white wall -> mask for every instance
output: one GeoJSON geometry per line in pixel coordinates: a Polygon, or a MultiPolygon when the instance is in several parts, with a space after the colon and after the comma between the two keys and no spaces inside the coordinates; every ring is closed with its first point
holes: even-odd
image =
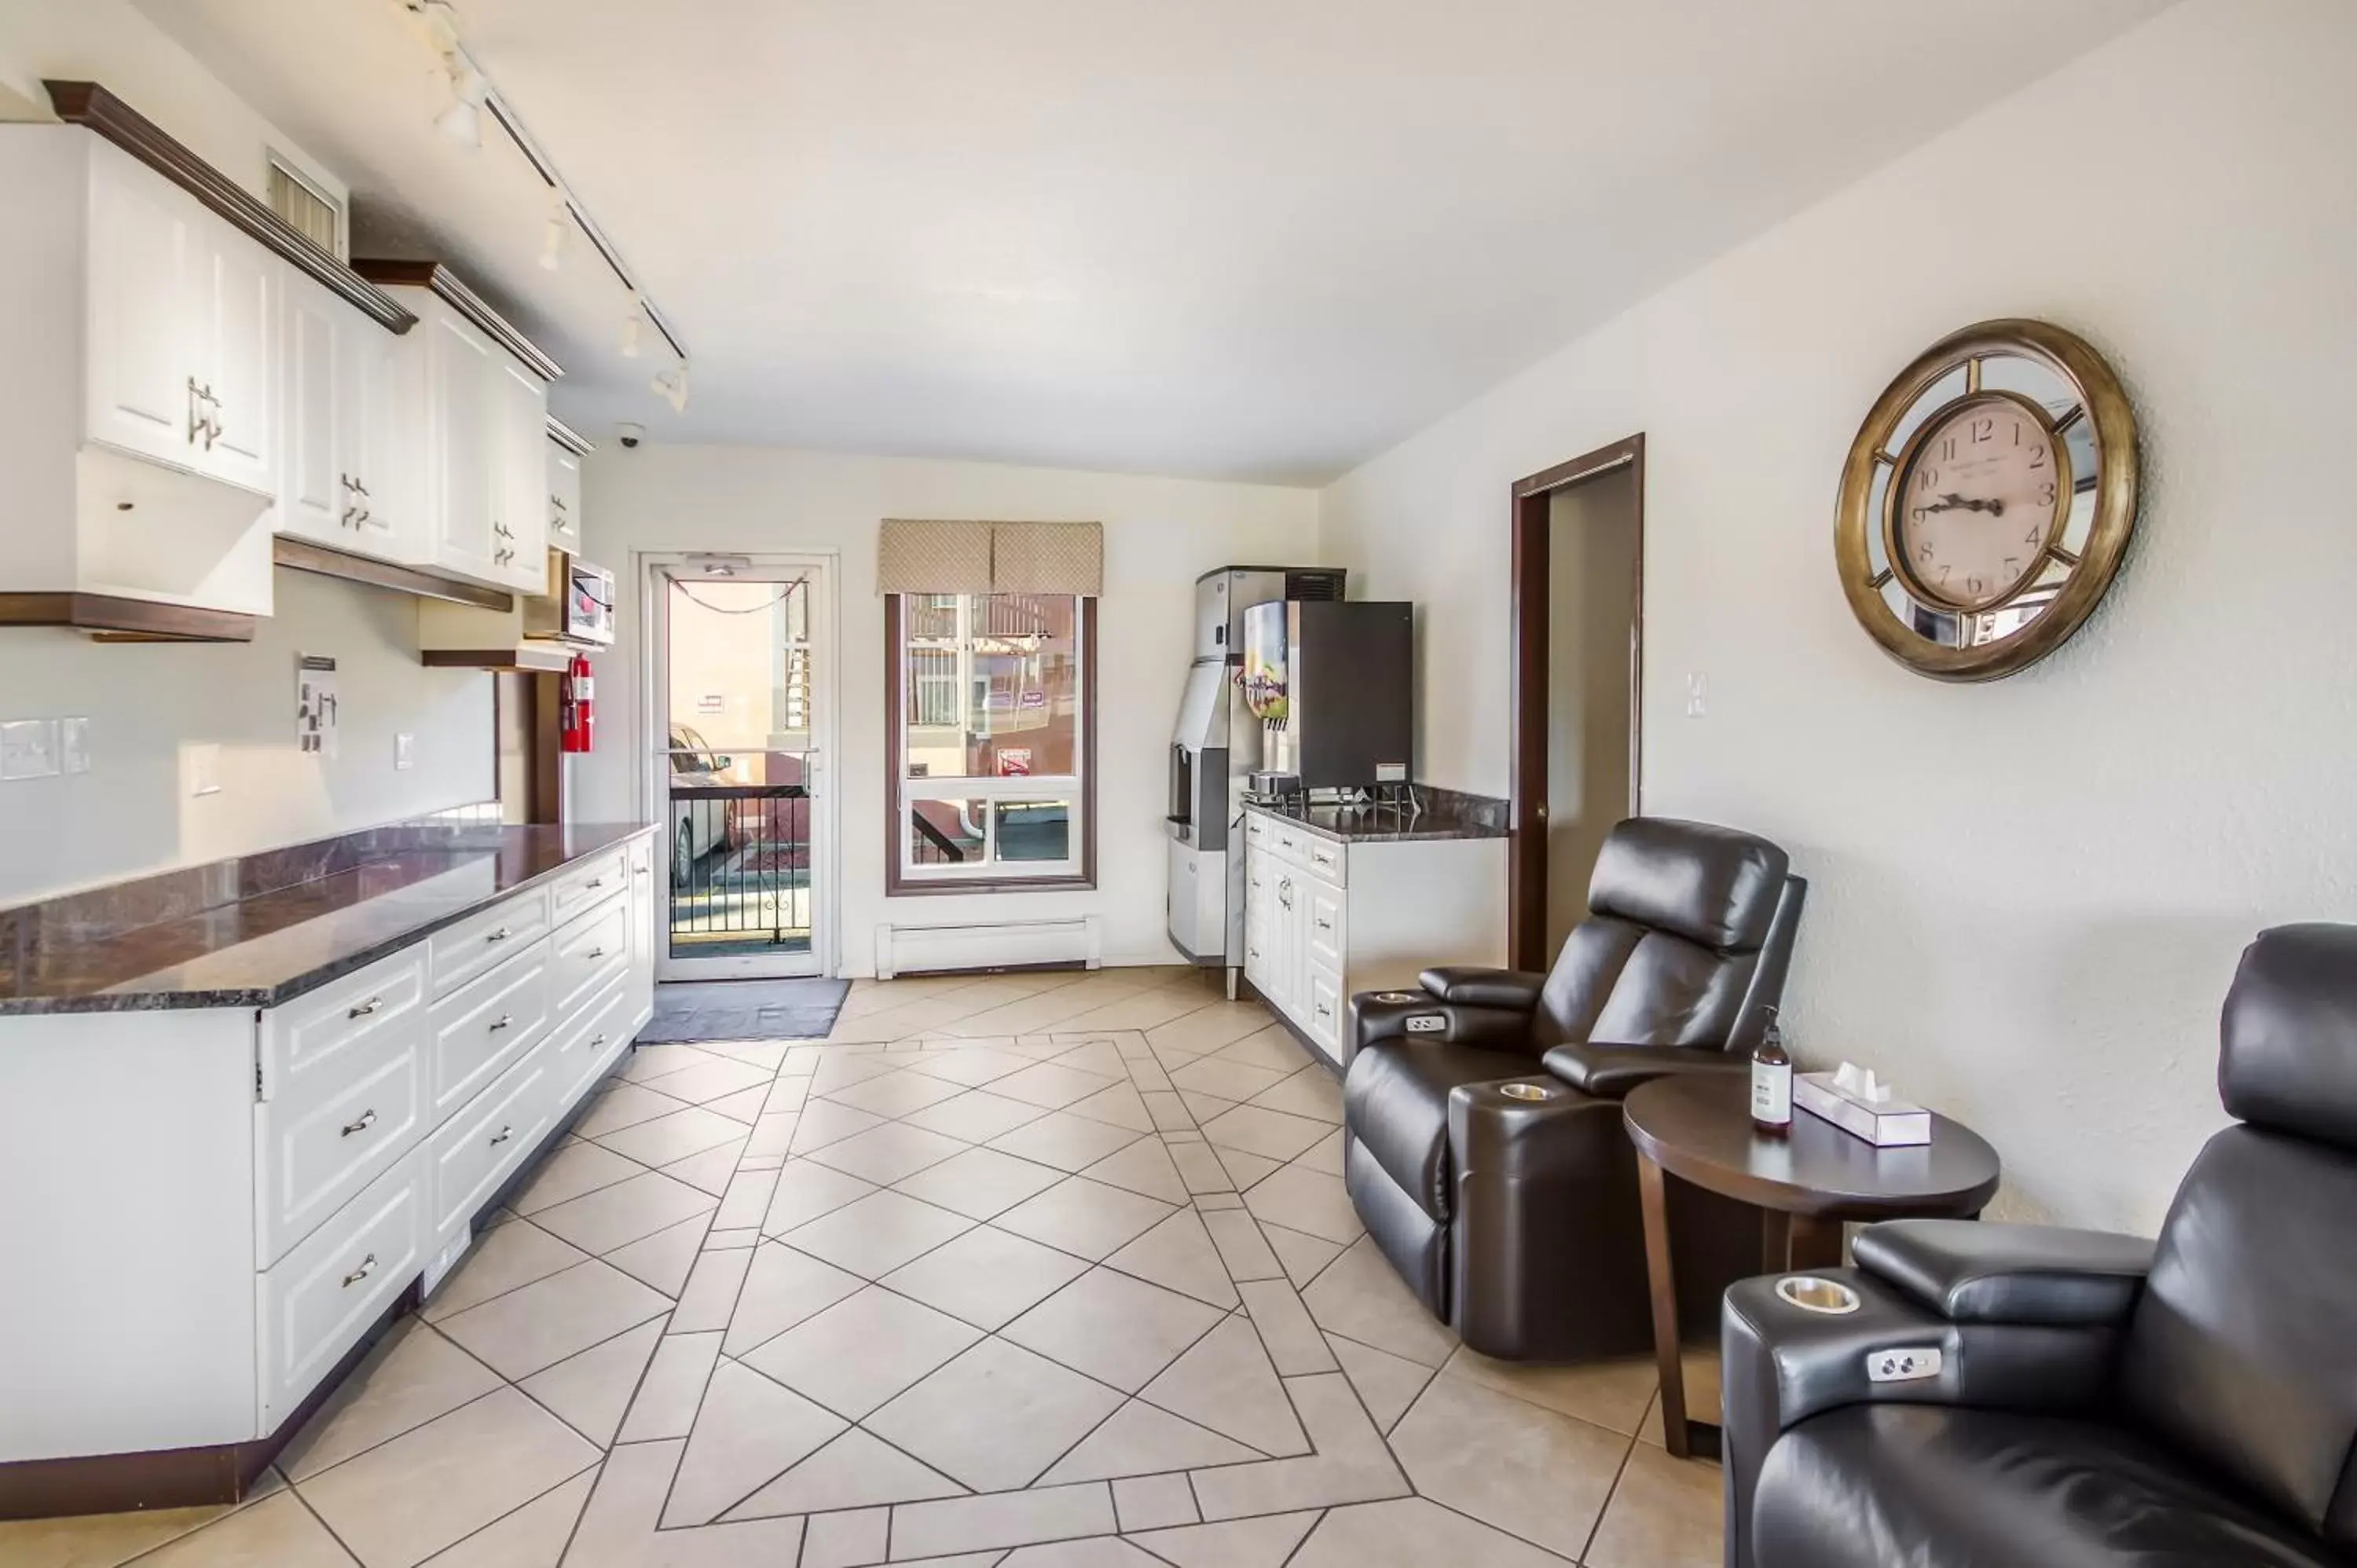
{"type": "Polygon", "coordinates": [[[414,598],[283,570],[277,574],[274,616],[262,619],[252,644],[98,644],[64,629],[0,630],[0,719],[82,715],[91,719],[93,766],[90,774],[0,783],[0,905],[149,871],[302,842],[491,797],[495,792],[490,675],[419,667],[414,598]],[[341,716],[339,757],[331,762],[296,750],[296,655],[336,657],[341,716]],[[220,746],[220,792],[195,798],[183,788],[184,752],[200,744],[220,746]],[[414,735],[414,767],[396,771],[394,735],[414,735]]]}
{"type": "MultiPolygon", "coordinates": [[[[425,671],[416,663],[414,600],[281,571],[275,609],[250,646],[101,645],[60,630],[0,630],[0,720],[81,715],[91,719],[94,769],[85,776],[0,783],[0,904],[154,870],[282,845],[487,798],[493,792],[490,677],[477,672],[425,671]],[[337,656],[343,709],[340,758],[332,764],[300,755],[295,746],[294,697],[297,652],[337,656]],[[221,746],[221,792],[196,799],[180,788],[183,748],[206,743],[221,746]],[[395,771],[393,735],[404,729],[416,735],[416,767],[395,771]]],[[[0,113],[7,91],[46,108],[40,79],[95,79],[257,193],[266,186],[266,149],[277,148],[339,194],[342,188],[124,0],[0,2],[0,113]]]]}
{"type": "Polygon", "coordinates": [[[2201,1140],[2222,1122],[2213,1087],[2217,1009],[2243,942],[2269,922],[2357,918],[2357,649],[2346,631],[2357,544],[2348,464],[2357,343],[2357,8],[2340,0],[2190,0],[1705,268],[1358,470],[1323,494],[1323,545],[1372,594],[1423,600],[1422,771],[1437,782],[1501,794],[1508,785],[1508,484],[1641,429],[1648,436],[1644,787],[1647,810],[1744,825],[1784,843],[1813,883],[1787,1014],[1804,1062],[1859,1058],[1990,1136],[2008,1164],[2008,1208],[2150,1228],[2201,1140]],[[1832,509],[1846,447],[1883,383],[1931,340],[1970,321],[2015,313],[2054,319],[2091,338],[2126,379],[2142,419],[2147,496],[2131,557],[2109,597],[2071,645],[2033,671],[1986,686],[1941,686],[1885,660],[1850,617],[1834,574],[1832,509]],[[1686,674],[1707,676],[1707,714],[1684,716],[1686,674]]]}
{"type": "Polygon", "coordinates": [[[631,453],[607,444],[587,463],[584,508],[587,553],[624,575],[619,644],[597,661],[600,709],[611,718],[577,777],[582,816],[642,818],[646,737],[638,731],[643,655],[638,553],[683,551],[838,551],[839,725],[833,768],[841,847],[840,972],[873,973],[876,925],[887,919],[913,923],[1101,915],[1108,962],[1175,962],[1165,939],[1167,750],[1191,650],[1192,580],[1201,572],[1232,562],[1292,564],[1316,561],[1317,494],[1310,490],[1046,470],[985,464],[831,455],[768,448],[648,446],[631,453]],[[885,670],[881,600],[875,590],[877,526],[887,516],[1104,522],[1106,592],[1098,608],[1098,877],[1093,892],[884,897],[885,670]]]}

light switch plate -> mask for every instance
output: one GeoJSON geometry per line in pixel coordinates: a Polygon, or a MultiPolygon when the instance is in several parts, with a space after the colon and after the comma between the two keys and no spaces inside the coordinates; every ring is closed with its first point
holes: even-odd
{"type": "Polygon", "coordinates": [[[191,797],[204,797],[220,793],[221,789],[220,772],[221,749],[218,744],[206,743],[188,746],[183,751],[183,768],[188,794],[191,797]]]}
{"type": "Polygon", "coordinates": [[[1704,716],[1707,707],[1706,678],[1701,672],[1690,672],[1686,678],[1686,716],[1704,716]]]}
{"type": "Polygon", "coordinates": [[[85,716],[67,717],[59,721],[60,738],[59,754],[61,771],[68,775],[86,774],[91,770],[92,764],[90,741],[90,720],[85,716]]]}
{"type": "Polygon", "coordinates": [[[402,732],[395,735],[394,765],[397,770],[409,770],[414,767],[414,736],[413,733],[402,732]]]}
{"type": "Polygon", "coordinates": [[[14,780],[50,777],[59,773],[59,744],[57,721],[53,719],[18,720],[0,725],[0,779],[14,780]]]}

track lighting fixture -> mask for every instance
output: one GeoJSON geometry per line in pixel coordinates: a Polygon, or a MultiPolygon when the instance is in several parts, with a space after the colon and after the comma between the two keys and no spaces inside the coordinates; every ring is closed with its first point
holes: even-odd
{"type": "Polygon", "coordinates": [[[683,413],[689,398],[689,365],[683,359],[673,368],[656,376],[651,382],[651,389],[668,403],[676,413],[683,413]]]}
{"type": "Polygon", "coordinates": [[[630,306],[625,317],[621,350],[625,358],[635,359],[640,356],[641,333],[647,317],[641,295],[634,290],[630,296],[630,306]]]}
{"type": "Polygon", "coordinates": [[[463,51],[454,51],[445,58],[453,99],[436,122],[436,130],[447,139],[471,151],[481,146],[481,112],[490,91],[489,80],[463,51]]]}
{"type": "Polygon", "coordinates": [[[551,209],[546,221],[544,243],[539,261],[542,270],[554,272],[559,269],[571,226],[568,199],[562,187],[552,186],[550,190],[551,209]]]}

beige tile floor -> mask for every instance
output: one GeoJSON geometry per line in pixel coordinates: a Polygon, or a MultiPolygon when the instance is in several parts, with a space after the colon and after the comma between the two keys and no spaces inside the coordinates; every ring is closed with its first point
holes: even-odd
{"type": "Polygon", "coordinates": [[[404,1322],[285,1453],[257,1496],[239,1508],[0,1524],[0,1563],[14,1568],[846,1568],[889,1562],[974,1567],[1504,1568],[1580,1563],[1598,1568],[1713,1568],[1719,1561],[1719,1473],[1662,1451],[1649,1364],[1526,1369],[1475,1358],[1421,1311],[1364,1237],[1340,1186],[1339,1090],[1258,1005],[1228,1004],[1190,971],[1125,971],[859,983],[829,1039],[641,1048],[417,1317],[404,1322]]]}

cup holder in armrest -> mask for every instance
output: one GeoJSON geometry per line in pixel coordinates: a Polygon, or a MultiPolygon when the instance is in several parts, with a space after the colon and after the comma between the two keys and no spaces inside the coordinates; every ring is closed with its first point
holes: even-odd
{"type": "Polygon", "coordinates": [[[1498,1092],[1506,1097],[1521,1101],[1543,1101],[1555,1098],[1557,1091],[1547,1086],[1533,1082],[1514,1081],[1498,1085],[1498,1092]]]}
{"type": "Polygon", "coordinates": [[[1390,1005],[1405,1005],[1430,1000],[1426,994],[1407,993],[1403,991],[1384,991],[1372,993],[1372,1001],[1390,1005]]]}
{"type": "Polygon", "coordinates": [[[1811,1313],[1831,1316],[1841,1316],[1857,1312],[1862,1301],[1856,1290],[1840,1282],[1805,1275],[1791,1275],[1779,1280],[1775,1287],[1776,1295],[1787,1304],[1811,1313]]]}

